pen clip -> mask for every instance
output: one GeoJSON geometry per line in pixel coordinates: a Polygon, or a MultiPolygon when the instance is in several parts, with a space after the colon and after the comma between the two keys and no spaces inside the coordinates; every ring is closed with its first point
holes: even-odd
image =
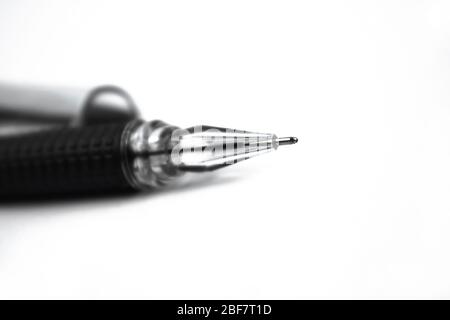
{"type": "Polygon", "coordinates": [[[140,114],[138,108],[129,94],[124,90],[116,86],[109,85],[99,86],[89,90],[82,90],[63,88],[50,88],[4,83],[0,82],[0,136],[6,136],[30,133],[42,130],[60,127],[78,127],[96,124],[126,122],[139,118],[140,114]]]}

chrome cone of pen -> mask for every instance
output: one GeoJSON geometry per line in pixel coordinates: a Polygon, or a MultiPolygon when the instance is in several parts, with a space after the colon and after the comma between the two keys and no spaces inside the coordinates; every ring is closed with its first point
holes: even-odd
{"type": "Polygon", "coordinates": [[[176,130],[172,137],[172,141],[173,147],[171,153],[171,157],[172,161],[180,170],[194,172],[210,171],[225,167],[277,149],[280,146],[293,144],[297,143],[298,139],[294,137],[279,138],[273,134],[251,132],[226,128],[206,126],[197,126],[183,130],[176,130]]]}

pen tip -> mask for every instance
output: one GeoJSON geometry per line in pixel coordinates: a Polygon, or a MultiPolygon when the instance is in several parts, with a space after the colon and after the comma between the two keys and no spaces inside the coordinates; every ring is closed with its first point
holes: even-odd
{"type": "Polygon", "coordinates": [[[298,138],[294,137],[281,137],[283,138],[278,138],[277,141],[280,146],[284,145],[288,145],[295,144],[298,142],[298,138]]]}

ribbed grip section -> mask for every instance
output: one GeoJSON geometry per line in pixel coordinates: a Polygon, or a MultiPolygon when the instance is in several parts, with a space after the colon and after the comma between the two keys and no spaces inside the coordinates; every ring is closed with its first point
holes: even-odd
{"type": "Polygon", "coordinates": [[[121,140],[126,124],[112,124],[110,125],[98,125],[72,129],[68,128],[9,138],[0,139],[0,197],[33,195],[78,194],[130,189],[122,170],[121,140]]]}

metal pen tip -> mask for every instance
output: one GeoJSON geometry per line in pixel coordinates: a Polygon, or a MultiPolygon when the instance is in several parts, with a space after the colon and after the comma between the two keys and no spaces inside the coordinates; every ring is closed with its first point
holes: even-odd
{"type": "Polygon", "coordinates": [[[298,142],[298,138],[294,137],[282,137],[277,139],[278,145],[282,146],[285,145],[289,145],[296,144],[298,142]]]}

